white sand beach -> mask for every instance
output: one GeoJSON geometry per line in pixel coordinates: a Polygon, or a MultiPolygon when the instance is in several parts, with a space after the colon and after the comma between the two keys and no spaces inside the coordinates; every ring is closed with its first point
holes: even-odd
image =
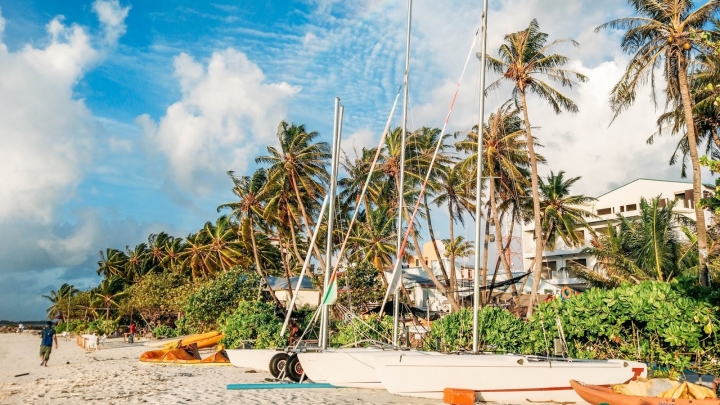
{"type": "Polygon", "coordinates": [[[187,404],[191,403],[216,404],[440,404],[438,401],[399,397],[382,390],[340,389],[296,389],[241,391],[227,391],[226,384],[263,382],[270,374],[230,366],[210,367],[158,365],[143,364],[138,361],[140,354],[149,349],[139,342],[132,346],[122,343],[122,339],[109,339],[106,349],[87,353],[77,346],[74,339],[68,341],[59,336],[59,349],[53,350],[48,367],[41,367],[39,356],[39,337],[31,333],[19,334],[0,334],[0,404],[73,404],[86,403],[109,404],[187,404]],[[29,375],[14,377],[25,372],[29,375]]]}

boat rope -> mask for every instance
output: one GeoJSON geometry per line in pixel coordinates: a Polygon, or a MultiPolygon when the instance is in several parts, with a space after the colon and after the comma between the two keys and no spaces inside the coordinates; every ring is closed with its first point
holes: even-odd
{"type": "Polygon", "coordinates": [[[423,198],[424,193],[430,178],[433,172],[433,168],[439,151],[445,137],[443,135],[445,132],[453,110],[454,104],[458,94],[461,83],[474,50],[480,30],[477,30],[474,37],[463,68],[450,104],[448,112],[431,160],[422,186],[419,191],[419,194],[411,217],[408,222],[408,227],[402,242],[400,250],[397,255],[397,257],[390,282],[382,303],[381,308],[383,308],[388,299],[390,293],[396,290],[401,273],[402,258],[407,244],[408,238],[413,229],[413,224],[423,198]]]}

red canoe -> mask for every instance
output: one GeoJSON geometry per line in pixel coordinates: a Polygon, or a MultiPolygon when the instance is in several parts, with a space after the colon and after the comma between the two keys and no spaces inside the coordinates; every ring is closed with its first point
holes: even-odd
{"type": "Polygon", "coordinates": [[[584,400],[592,405],[606,404],[613,405],[688,405],[692,404],[713,405],[720,405],[720,399],[706,399],[702,400],[692,399],[672,399],[652,397],[644,397],[625,395],[616,393],[609,388],[605,387],[585,384],[571,379],[570,383],[575,392],[584,400]]]}

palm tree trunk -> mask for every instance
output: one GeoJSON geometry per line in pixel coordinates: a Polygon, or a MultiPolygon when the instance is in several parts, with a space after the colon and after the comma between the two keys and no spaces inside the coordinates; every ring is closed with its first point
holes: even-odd
{"type": "Polygon", "coordinates": [[[256,269],[259,275],[264,281],[267,286],[271,296],[274,301],[279,308],[283,308],[281,303],[277,297],[262,269],[260,263],[256,242],[254,230],[254,226],[252,216],[248,216],[250,229],[250,233],[256,269]]]}
{"type": "Polygon", "coordinates": [[[109,314],[110,308],[109,303],[106,303],[106,320],[109,320],[109,314]]]}
{"type": "MultiPolygon", "coordinates": [[[[293,288],[291,282],[290,262],[288,256],[291,255],[288,244],[285,244],[284,250],[281,243],[281,250],[280,252],[283,263],[283,267],[288,285],[288,295],[290,300],[294,299],[293,298],[293,288]]],[[[289,310],[293,310],[293,308],[289,308],[289,310]]],[[[302,280],[298,280],[298,284],[299,282],[302,280]]]]}
{"type": "MultiPolygon", "coordinates": [[[[459,291],[456,271],[455,264],[455,251],[454,246],[452,250],[451,248],[450,254],[451,284],[453,288],[455,293],[455,297],[456,301],[460,301],[459,291]]],[[[455,241],[454,234],[454,224],[453,207],[452,200],[448,200],[448,205],[450,217],[449,225],[450,241],[454,245],[455,241]]]]}
{"type": "MultiPolygon", "coordinates": [[[[483,278],[482,283],[483,287],[487,285],[488,260],[489,245],[490,225],[490,221],[486,221],[484,242],[483,246],[483,250],[484,254],[483,255],[482,276],[483,278]]],[[[490,218],[490,208],[489,206],[485,218],[490,218]]]]}
{"type": "Polygon", "coordinates": [[[531,126],[529,119],[525,90],[520,92],[526,132],[526,138],[531,167],[531,183],[533,203],[534,235],[535,245],[535,256],[531,264],[530,270],[533,274],[533,284],[530,301],[528,306],[527,319],[532,315],[534,307],[537,302],[537,295],[540,282],[541,264],[543,254],[540,207],[537,160],[534,150],[534,140],[531,133],[531,126]]]}
{"type": "MultiPolygon", "coordinates": [[[[298,249],[295,231],[294,229],[294,225],[292,221],[292,216],[289,216],[289,227],[291,234],[292,244],[294,253],[299,262],[304,263],[304,260],[298,249]]],[[[278,240],[279,238],[279,233],[278,231],[278,240]]]]}
{"type": "MultiPolygon", "coordinates": [[[[290,177],[293,189],[295,193],[304,221],[304,225],[306,229],[306,233],[308,241],[312,236],[312,232],[310,228],[311,223],[307,214],[299,192],[295,178],[293,173],[290,173],[290,177]]],[[[317,260],[319,261],[321,268],[325,269],[325,263],[323,259],[320,251],[317,246],[314,246],[314,252],[317,260]]]]}
{"type": "MultiPolygon", "coordinates": [[[[511,266],[504,253],[501,234],[501,226],[498,214],[496,197],[496,193],[493,191],[494,187],[495,179],[490,179],[489,184],[490,182],[490,206],[494,223],[496,236],[496,246],[500,259],[504,266],[508,279],[512,278],[511,266]]],[[[516,285],[513,283],[511,287],[512,294],[515,298],[518,294],[516,285]]]]}
{"type": "MultiPolygon", "coordinates": [[[[428,276],[442,295],[448,299],[452,311],[456,311],[460,308],[457,302],[446,286],[442,284],[425,262],[424,260],[420,260],[421,265],[428,276]]],[[[411,234],[416,252],[422,253],[422,252],[416,230],[414,224],[412,227],[411,234]]],[[[403,207],[405,218],[409,222],[410,215],[407,207],[403,207]]],[[[447,274],[443,274],[443,278],[447,279],[447,274]]]]}
{"type": "Polygon", "coordinates": [[[699,255],[700,283],[703,286],[709,286],[709,272],[707,264],[707,233],[704,211],[699,204],[702,194],[701,174],[697,146],[697,140],[692,110],[693,106],[689,91],[686,62],[679,61],[680,66],[679,73],[679,79],[680,89],[684,113],[693,173],[693,201],[696,217],[697,238],[699,255]]]}
{"type": "MultiPolygon", "coordinates": [[[[497,274],[499,270],[500,262],[500,257],[496,262],[495,268],[492,280],[491,279],[491,284],[486,293],[487,298],[487,302],[491,302],[492,294],[496,280],[497,274]]],[[[515,212],[513,209],[513,215],[512,220],[509,231],[509,235],[513,234],[515,223],[515,212]]],[[[509,249],[513,239],[509,239],[505,245],[502,250],[501,254],[505,255],[506,251],[509,249]]],[[[524,287],[524,282],[520,290],[521,292],[524,287]]],[[[505,216],[505,213],[501,214],[505,216]]],[[[518,302],[519,300],[519,294],[518,296],[518,302]]]]}
{"type": "MultiPolygon", "coordinates": [[[[455,284],[453,281],[452,274],[448,280],[448,276],[438,248],[434,234],[434,227],[433,229],[427,198],[427,194],[424,194],[425,211],[426,211],[428,229],[431,240],[436,256],[438,259],[442,277],[443,276],[444,280],[449,287],[449,290],[451,294],[455,291],[455,284]]],[[[423,252],[417,252],[418,256],[422,256],[423,252]]]]}

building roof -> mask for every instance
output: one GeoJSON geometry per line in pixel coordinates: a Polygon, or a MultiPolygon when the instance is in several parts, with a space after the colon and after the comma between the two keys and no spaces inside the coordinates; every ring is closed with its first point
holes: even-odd
{"type": "MultiPolygon", "coordinates": [[[[288,283],[286,277],[278,277],[268,276],[267,279],[269,284],[273,290],[283,290],[288,289],[288,283]]],[[[304,277],[301,283],[301,289],[308,290],[315,289],[311,281],[308,277],[304,277]]],[[[298,282],[299,276],[295,276],[290,278],[292,286],[292,289],[296,288],[298,282]]]]}
{"type": "Polygon", "coordinates": [[[622,185],[616,187],[596,197],[597,198],[598,198],[602,197],[619,189],[641,180],[649,181],[662,182],[670,183],[687,184],[692,184],[692,182],[686,181],[666,180],[656,179],[642,178],[638,178],[622,185]]]}

